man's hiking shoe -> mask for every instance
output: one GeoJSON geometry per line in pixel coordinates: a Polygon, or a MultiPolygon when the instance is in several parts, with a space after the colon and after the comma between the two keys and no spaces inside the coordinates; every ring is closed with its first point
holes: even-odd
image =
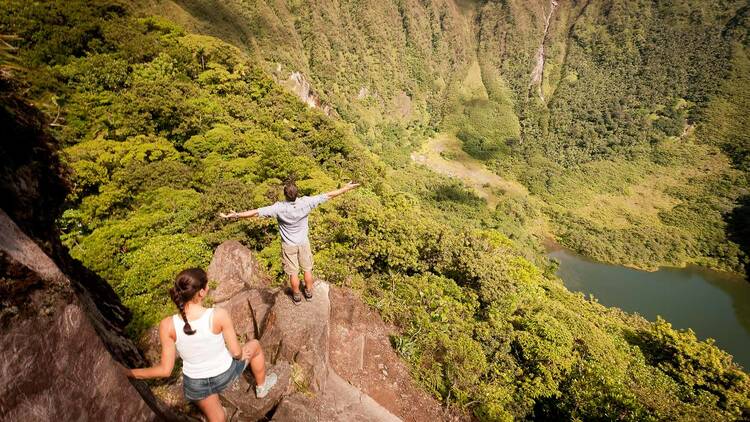
{"type": "Polygon", "coordinates": [[[255,387],[256,392],[256,396],[259,400],[265,397],[277,382],[277,375],[274,373],[269,373],[266,377],[264,385],[255,387]]]}
{"type": "Polygon", "coordinates": [[[304,296],[305,298],[308,302],[312,300],[313,296],[312,290],[308,290],[306,287],[303,291],[304,296]]]}
{"type": "Polygon", "coordinates": [[[299,292],[292,292],[292,300],[295,305],[297,305],[301,304],[302,300],[302,294],[299,292]]]}

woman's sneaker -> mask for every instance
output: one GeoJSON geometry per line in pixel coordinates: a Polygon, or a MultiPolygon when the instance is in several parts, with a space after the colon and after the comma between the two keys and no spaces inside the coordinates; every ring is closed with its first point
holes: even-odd
{"type": "Polygon", "coordinates": [[[274,372],[266,375],[266,379],[264,385],[255,387],[256,391],[256,397],[260,399],[265,397],[277,382],[277,376],[274,372]]]}

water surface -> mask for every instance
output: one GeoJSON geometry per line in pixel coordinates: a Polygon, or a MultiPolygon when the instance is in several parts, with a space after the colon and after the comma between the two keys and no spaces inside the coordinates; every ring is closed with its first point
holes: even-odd
{"type": "Polygon", "coordinates": [[[558,275],[569,290],[591,294],[603,305],[618,307],[626,311],[638,313],[653,322],[658,314],[671,323],[674,328],[692,328],[700,339],[714,338],[718,346],[734,356],[734,360],[747,370],[750,366],[750,283],[735,275],[707,270],[699,267],[678,268],[663,268],[655,272],[642,271],[619,266],[596,262],[574,254],[564,249],[555,249],[548,255],[560,262],[558,275]]]}

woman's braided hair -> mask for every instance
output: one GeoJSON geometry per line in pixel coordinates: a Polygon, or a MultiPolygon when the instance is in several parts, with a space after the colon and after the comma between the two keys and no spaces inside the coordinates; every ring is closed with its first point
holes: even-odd
{"type": "Polygon", "coordinates": [[[187,319],[185,311],[185,304],[193,299],[198,292],[206,287],[208,283],[207,276],[204,270],[197,268],[191,268],[182,271],[176,277],[173,288],[169,290],[170,295],[173,301],[179,310],[181,316],[185,324],[183,330],[187,335],[193,335],[196,331],[192,329],[187,319]]]}

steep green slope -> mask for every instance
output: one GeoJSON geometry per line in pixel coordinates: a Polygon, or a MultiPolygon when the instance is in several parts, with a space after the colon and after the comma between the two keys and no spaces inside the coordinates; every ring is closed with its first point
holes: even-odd
{"type": "Polygon", "coordinates": [[[238,239],[257,251],[270,272],[280,280],[279,246],[273,222],[255,220],[227,223],[216,218],[217,211],[264,206],[279,197],[281,180],[294,175],[305,194],[331,188],[349,177],[364,182],[364,188],[323,207],[310,216],[318,270],[331,282],[352,287],[401,330],[392,342],[424,387],[450,405],[465,408],[484,420],[541,419],[715,420],[750,418],[750,378],[711,342],[699,342],[691,332],[676,332],[664,321],[652,323],[567,292],[525,236],[523,223],[535,210],[502,197],[496,210],[459,184],[418,167],[404,166],[397,171],[364,148],[359,131],[299,102],[261,69],[267,63],[216,38],[193,34],[160,17],[140,17],[116,1],[27,2],[19,0],[0,3],[0,33],[18,34],[18,62],[26,67],[27,94],[48,113],[55,134],[62,141],[75,189],[61,223],[71,254],[109,281],[134,314],[133,335],[173,311],[164,290],[177,270],[188,265],[206,265],[212,247],[229,238],[238,239]]]}
{"type": "MultiPolygon", "coordinates": [[[[706,114],[712,99],[722,91],[722,82],[738,64],[731,56],[743,53],[741,48],[732,49],[732,37],[725,28],[744,3],[667,2],[595,1],[574,2],[535,2],[525,9],[516,4],[489,2],[480,7],[480,57],[505,77],[513,91],[522,130],[521,142],[506,144],[507,153],[487,164],[503,176],[516,178],[546,204],[544,211],[551,221],[551,230],[561,243],[596,259],[645,268],[691,262],[739,272],[747,258],[727,233],[726,216],[730,214],[739,196],[747,194],[747,173],[739,166],[736,171],[715,144],[732,153],[727,144],[742,145],[742,140],[729,137],[719,142],[706,136],[706,130],[718,120],[731,121],[731,113],[708,119],[706,114]],[[530,71],[541,63],[543,67],[536,80],[530,71]],[[544,18],[550,16],[549,30],[544,34],[544,18]]],[[[739,133],[746,133],[750,128],[741,118],[734,123],[739,133]]],[[[741,98],[741,91],[726,92],[730,98],[741,98]]],[[[742,28],[744,23],[735,21],[734,26],[742,28]]]]}
{"type": "Polygon", "coordinates": [[[421,2],[416,0],[393,2],[370,1],[356,2],[276,1],[265,0],[216,2],[211,0],[165,0],[145,4],[148,11],[166,15],[192,29],[225,39],[244,49],[278,80],[289,84],[292,73],[300,72],[307,78],[322,101],[333,106],[337,114],[347,121],[353,123],[358,134],[374,151],[393,163],[405,163],[408,152],[424,135],[434,128],[447,105],[446,97],[460,85],[462,71],[468,67],[473,35],[458,6],[451,0],[421,2]]]}
{"type": "MultiPolygon", "coordinates": [[[[292,72],[300,71],[309,79],[314,90],[345,121],[350,122],[366,145],[388,163],[401,168],[408,163],[409,154],[430,139],[459,138],[464,151],[485,164],[505,180],[522,182],[534,198],[535,213],[542,212],[550,222],[543,227],[563,244],[596,259],[644,268],[695,263],[740,273],[747,259],[726,221],[739,199],[748,192],[747,170],[723,157],[745,147],[742,136],[707,140],[709,102],[721,92],[722,81],[741,63],[734,59],[745,47],[731,48],[732,40],[745,35],[747,7],[743,1],[659,3],[645,1],[593,0],[571,2],[535,1],[395,1],[391,2],[233,1],[218,4],[210,0],[164,0],[147,3],[150,12],[165,14],[195,30],[220,37],[246,50],[280,81],[287,83],[292,72]]],[[[735,122],[740,134],[750,131],[741,118],[735,122]]],[[[729,113],[719,118],[729,122],[729,113]]]]}

